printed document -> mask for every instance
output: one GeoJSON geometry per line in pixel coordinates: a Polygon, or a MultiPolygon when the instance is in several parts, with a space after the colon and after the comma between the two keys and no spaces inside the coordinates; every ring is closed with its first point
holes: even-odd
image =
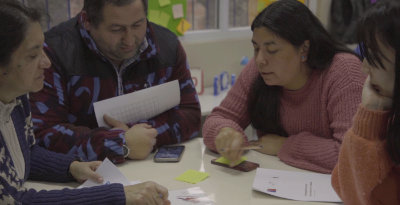
{"type": "Polygon", "coordinates": [[[275,196],[288,199],[303,201],[335,202],[342,202],[341,200],[333,189],[331,185],[331,175],[314,173],[296,172],[270,169],[258,168],[253,184],[253,190],[263,192],[275,196]]]}

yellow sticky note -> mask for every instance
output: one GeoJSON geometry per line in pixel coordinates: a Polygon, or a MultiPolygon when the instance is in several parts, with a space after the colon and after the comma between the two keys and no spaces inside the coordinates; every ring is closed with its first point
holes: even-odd
{"type": "Polygon", "coordinates": [[[184,19],[181,19],[181,20],[177,27],[177,31],[183,35],[191,26],[191,24],[184,19]]]}
{"type": "Polygon", "coordinates": [[[264,1],[260,1],[260,0],[258,2],[257,11],[260,12],[265,8],[266,8],[266,3],[264,1]]]}
{"type": "Polygon", "coordinates": [[[159,25],[160,25],[164,27],[167,27],[170,19],[170,15],[166,14],[168,13],[162,12],[161,13],[159,17],[159,21],[158,19],[159,25]]]}
{"type": "Polygon", "coordinates": [[[203,180],[211,174],[209,173],[201,172],[193,170],[189,170],[184,173],[176,178],[174,179],[176,180],[186,182],[193,184],[195,184],[203,180]]]}
{"type": "MultiPolygon", "coordinates": [[[[217,162],[225,164],[230,165],[230,161],[224,157],[222,157],[218,158],[215,162],[217,162]]],[[[235,166],[239,164],[248,159],[247,157],[242,156],[240,160],[235,164],[235,166]]]]}
{"type": "Polygon", "coordinates": [[[148,20],[151,22],[158,24],[159,24],[160,11],[154,10],[149,10],[148,16],[148,20]]]}
{"type": "Polygon", "coordinates": [[[158,0],[160,7],[163,7],[168,5],[171,4],[170,0],[158,0]]]}

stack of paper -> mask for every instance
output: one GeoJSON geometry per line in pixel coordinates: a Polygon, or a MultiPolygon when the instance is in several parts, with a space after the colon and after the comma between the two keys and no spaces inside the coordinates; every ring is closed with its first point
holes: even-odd
{"type": "Polygon", "coordinates": [[[312,173],[296,172],[277,170],[258,168],[253,184],[253,190],[263,192],[275,196],[288,199],[303,201],[335,202],[342,202],[341,200],[333,189],[331,185],[331,175],[312,173]]]}

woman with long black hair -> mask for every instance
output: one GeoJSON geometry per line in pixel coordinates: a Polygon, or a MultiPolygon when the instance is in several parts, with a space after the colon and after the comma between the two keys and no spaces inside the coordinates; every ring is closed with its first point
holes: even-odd
{"type": "Polygon", "coordinates": [[[357,205],[382,204],[400,204],[400,95],[400,0],[381,0],[368,10],[361,19],[358,26],[358,39],[362,54],[365,58],[361,70],[368,75],[362,93],[362,102],[354,118],[354,124],[345,136],[339,156],[339,160],[333,172],[332,179],[332,185],[345,204],[357,205]]]}
{"type": "Polygon", "coordinates": [[[235,148],[249,144],[243,130],[251,123],[257,131],[259,140],[249,143],[264,146],[259,151],[266,154],[276,155],[284,162],[290,165],[309,170],[324,173],[331,173],[336,163],[344,134],[351,127],[351,120],[361,100],[362,87],[366,77],[361,71],[361,62],[356,55],[343,44],[333,39],[319,21],[305,5],[295,0],[280,0],[270,5],[257,16],[251,27],[253,32],[252,43],[254,47],[254,57],[242,71],[237,81],[219,107],[215,108],[204,124],[203,129],[204,142],[209,149],[219,152],[234,164],[240,157],[242,152],[234,149],[229,151],[219,151],[224,148],[235,148]]]}

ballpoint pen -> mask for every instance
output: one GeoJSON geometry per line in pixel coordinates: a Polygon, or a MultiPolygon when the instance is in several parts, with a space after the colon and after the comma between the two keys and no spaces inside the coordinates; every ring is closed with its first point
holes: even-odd
{"type": "Polygon", "coordinates": [[[235,150],[250,150],[257,149],[261,149],[264,147],[260,145],[261,146],[251,146],[236,148],[224,148],[220,149],[221,152],[235,150]]]}

